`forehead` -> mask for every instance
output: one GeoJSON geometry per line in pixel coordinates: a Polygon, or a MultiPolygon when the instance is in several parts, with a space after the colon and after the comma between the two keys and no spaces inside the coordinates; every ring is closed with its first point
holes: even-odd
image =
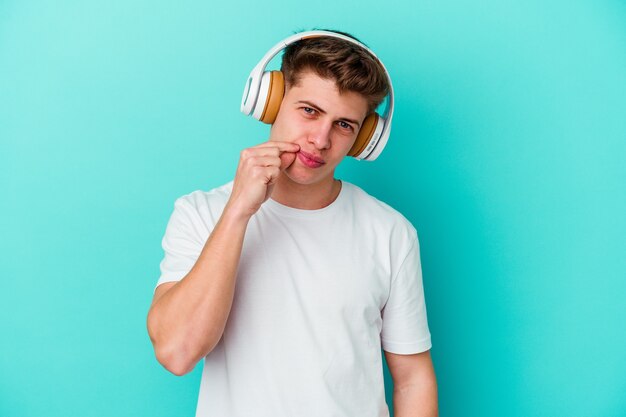
{"type": "Polygon", "coordinates": [[[334,80],[327,78],[323,78],[311,71],[306,71],[299,74],[297,83],[291,86],[286,86],[285,99],[291,104],[301,100],[305,101],[309,101],[316,104],[329,114],[341,117],[357,119],[363,119],[366,115],[368,103],[365,97],[358,93],[351,91],[340,92],[334,80]]]}

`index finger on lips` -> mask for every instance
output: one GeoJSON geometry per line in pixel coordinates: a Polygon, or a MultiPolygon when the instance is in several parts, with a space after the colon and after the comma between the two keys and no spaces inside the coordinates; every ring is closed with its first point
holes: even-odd
{"type": "Polygon", "coordinates": [[[273,147],[277,148],[281,152],[279,153],[288,152],[295,152],[299,151],[300,147],[300,146],[296,144],[291,142],[273,141],[269,141],[260,146],[267,147],[273,147]]]}

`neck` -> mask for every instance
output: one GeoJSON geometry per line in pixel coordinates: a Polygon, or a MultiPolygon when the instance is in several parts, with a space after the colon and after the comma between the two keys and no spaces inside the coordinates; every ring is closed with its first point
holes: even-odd
{"type": "Polygon", "coordinates": [[[272,193],[272,199],[286,206],[299,209],[310,210],[321,209],[331,204],[338,196],[342,186],[340,181],[330,177],[325,181],[314,184],[299,184],[292,181],[285,175],[281,175],[276,184],[272,193]]]}

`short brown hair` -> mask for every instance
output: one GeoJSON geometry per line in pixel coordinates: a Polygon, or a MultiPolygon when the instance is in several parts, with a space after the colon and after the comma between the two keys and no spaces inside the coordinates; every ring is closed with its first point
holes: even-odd
{"type": "MultiPolygon", "coordinates": [[[[373,55],[360,46],[345,40],[328,36],[315,37],[302,39],[287,46],[283,52],[281,69],[287,86],[298,85],[300,74],[307,70],[312,70],[320,77],[334,80],[340,93],[350,91],[358,93],[365,97],[368,103],[368,114],[374,111],[384,99],[389,90],[388,80],[382,65],[373,55]]],[[[333,30],[333,32],[348,36],[360,42],[357,38],[347,33],[333,30]]]]}

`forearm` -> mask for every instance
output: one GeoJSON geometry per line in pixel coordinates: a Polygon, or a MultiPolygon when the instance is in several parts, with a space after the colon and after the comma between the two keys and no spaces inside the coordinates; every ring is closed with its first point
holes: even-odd
{"type": "Polygon", "coordinates": [[[235,290],[237,269],[248,219],[225,210],[207,241],[192,270],[154,303],[148,314],[148,330],[154,346],[157,358],[168,370],[180,375],[190,371],[201,358],[206,355],[215,347],[222,335],[231,309],[235,290]]]}
{"type": "Polygon", "coordinates": [[[409,384],[402,387],[394,387],[393,395],[394,417],[438,417],[437,383],[434,377],[427,380],[422,380],[413,384],[409,384]]]}

